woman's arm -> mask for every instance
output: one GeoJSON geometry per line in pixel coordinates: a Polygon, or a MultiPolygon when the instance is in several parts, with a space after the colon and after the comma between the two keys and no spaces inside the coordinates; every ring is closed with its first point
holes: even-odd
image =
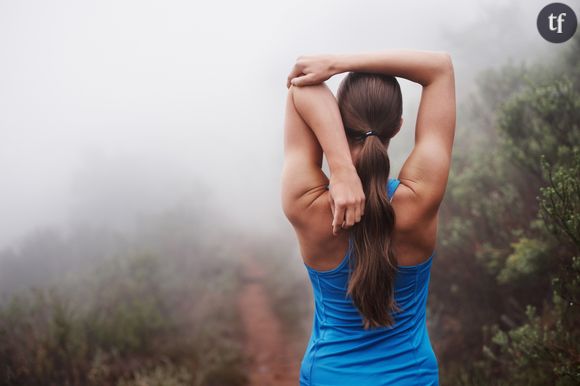
{"type": "Polygon", "coordinates": [[[332,220],[332,233],[336,235],[343,224],[345,229],[359,221],[364,211],[364,194],[360,180],[352,161],[336,99],[325,84],[301,88],[291,87],[288,93],[286,112],[284,150],[285,148],[285,159],[282,180],[282,200],[285,213],[296,228],[312,230],[320,227],[315,222],[323,216],[314,213],[318,211],[328,211],[328,200],[321,201],[329,181],[321,170],[322,162],[322,151],[326,154],[331,174],[330,181],[332,220]]]}
{"type": "Polygon", "coordinates": [[[304,86],[317,84],[325,81],[334,75],[345,72],[359,72],[382,73],[404,78],[426,86],[439,76],[441,72],[449,69],[451,61],[449,54],[439,51],[401,50],[388,50],[384,51],[353,54],[318,55],[304,56],[299,57],[292,71],[288,77],[287,85],[304,86]]]}
{"type": "Polygon", "coordinates": [[[414,205],[417,221],[429,217],[435,216],[443,198],[450,168],[451,156],[455,130],[456,114],[454,71],[450,55],[444,52],[411,50],[388,50],[379,52],[351,54],[304,56],[299,58],[292,72],[288,78],[288,85],[304,86],[318,83],[327,79],[332,75],[348,71],[382,73],[405,78],[423,85],[415,130],[415,146],[400,171],[399,178],[414,205]]]}
{"type": "Polygon", "coordinates": [[[335,71],[339,73],[348,71],[359,72],[383,73],[407,79],[420,84],[425,87],[440,77],[442,73],[449,70],[451,62],[449,54],[444,52],[432,51],[400,50],[390,50],[376,53],[349,54],[337,55],[336,59],[334,63],[335,71]]]}

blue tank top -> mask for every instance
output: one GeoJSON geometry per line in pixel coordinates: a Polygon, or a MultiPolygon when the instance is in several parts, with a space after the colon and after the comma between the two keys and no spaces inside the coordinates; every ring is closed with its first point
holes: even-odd
{"type": "MultiPolygon", "coordinates": [[[[303,357],[300,370],[300,386],[417,386],[438,385],[438,362],[431,345],[426,324],[426,307],[431,265],[436,252],[423,262],[413,266],[400,266],[395,278],[394,289],[395,300],[402,310],[392,314],[396,324],[390,327],[382,327],[364,330],[362,326],[362,319],[351,298],[346,295],[349,272],[348,262],[352,249],[352,242],[349,242],[349,250],[339,265],[332,270],[320,271],[305,265],[312,285],[314,298],[314,311],[311,336],[303,357]]],[[[387,191],[390,200],[400,182],[398,179],[388,179],[387,191]]]]}

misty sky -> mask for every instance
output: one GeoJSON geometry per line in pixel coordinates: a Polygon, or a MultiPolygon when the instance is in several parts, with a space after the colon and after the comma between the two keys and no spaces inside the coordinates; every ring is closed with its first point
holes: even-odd
{"type": "MultiPolygon", "coordinates": [[[[279,204],[279,179],[282,163],[282,128],[286,76],[298,54],[350,52],[395,48],[442,50],[450,52],[455,62],[458,98],[466,97],[474,75],[483,68],[554,53],[560,48],[544,41],[536,31],[536,15],[548,1],[377,1],[230,1],[200,2],[167,0],[161,1],[51,1],[1,0],[0,13],[0,248],[38,226],[88,221],[112,225],[130,222],[136,213],[161,210],[181,199],[193,198],[223,211],[235,223],[262,229],[278,229],[286,226],[279,204]]],[[[401,137],[392,141],[391,146],[411,143],[403,138],[411,139],[420,87],[402,80],[405,116],[401,137]]],[[[567,4],[578,10],[578,0],[567,4]]],[[[335,88],[339,78],[329,82],[335,88]]],[[[398,149],[399,155],[411,149],[398,149]]]]}

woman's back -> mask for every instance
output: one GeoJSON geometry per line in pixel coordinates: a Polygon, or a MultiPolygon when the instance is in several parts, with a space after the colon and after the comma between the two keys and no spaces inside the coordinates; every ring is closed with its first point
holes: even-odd
{"type": "Polygon", "coordinates": [[[426,328],[426,306],[431,266],[433,262],[439,209],[444,195],[450,168],[455,126],[455,93],[453,64],[448,53],[410,50],[387,50],[383,52],[348,55],[315,56],[299,58],[288,79],[288,92],[284,130],[284,166],[282,176],[282,205],[286,216],[294,228],[313,288],[315,305],[312,335],[303,359],[300,376],[301,385],[412,386],[438,384],[438,363],[431,346],[426,328]],[[397,179],[388,179],[391,167],[388,150],[391,140],[402,127],[402,95],[396,76],[420,83],[422,90],[415,128],[414,147],[399,171],[397,179]],[[336,96],[321,82],[340,72],[349,72],[340,85],[336,96]],[[321,169],[324,155],[330,170],[330,179],[321,169]]]}
{"type": "MultiPolygon", "coordinates": [[[[348,284],[351,259],[355,258],[350,247],[343,259],[337,267],[331,270],[323,271],[316,270],[305,264],[312,285],[315,305],[312,328],[312,333],[303,358],[300,375],[300,385],[334,386],[349,385],[438,385],[438,364],[430,342],[426,326],[426,307],[431,266],[435,253],[418,265],[408,266],[399,266],[394,285],[395,299],[401,310],[392,314],[396,323],[390,327],[381,327],[368,330],[363,329],[361,316],[346,292],[348,284]]],[[[389,179],[387,190],[390,199],[399,185],[398,179],[389,179]]]]}

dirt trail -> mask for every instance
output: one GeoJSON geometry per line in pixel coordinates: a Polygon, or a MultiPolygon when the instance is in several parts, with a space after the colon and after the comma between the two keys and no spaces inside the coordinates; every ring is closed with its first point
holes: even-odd
{"type": "Polygon", "coordinates": [[[252,257],[242,258],[243,282],[238,301],[245,333],[244,351],[247,361],[247,368],[251,386],[297,386],[298,384],[300,354],[283,333],[281,323],[272,310],[266,287],[264,283],[265,271],[252,257]]]}

